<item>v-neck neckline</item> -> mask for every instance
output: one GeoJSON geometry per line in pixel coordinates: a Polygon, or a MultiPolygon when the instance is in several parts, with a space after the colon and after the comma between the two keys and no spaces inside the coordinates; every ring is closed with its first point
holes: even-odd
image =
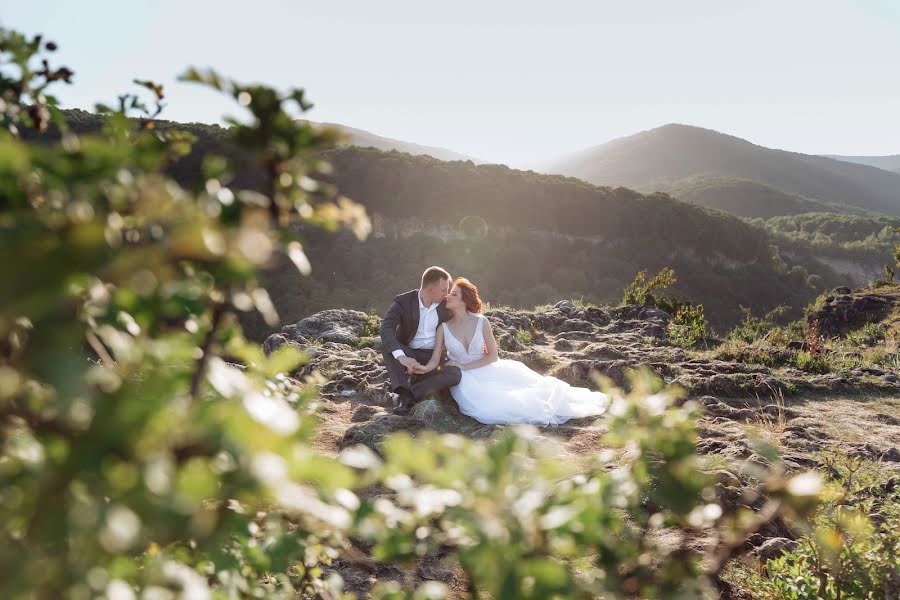
{"type": "Polygon", "coordinates": [[[467,353],[470,353],[470,347],[476,336],[477,335],[481,317],[480,316],[475,318],[476,322],[476,326],[473,331],[472,337],[466,345],[463,340],[460,340],[452,331],[450,327],[449,323],[445,323],[449,332],[454,338],[456,341],[462,345],[467,353]]]}

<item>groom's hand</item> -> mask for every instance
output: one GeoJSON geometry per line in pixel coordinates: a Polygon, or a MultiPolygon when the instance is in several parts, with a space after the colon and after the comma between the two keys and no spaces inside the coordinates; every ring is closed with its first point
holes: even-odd
{"type": "Polygon", "coordinates": [[[421,368],[422,366],[419,362],[412,358],[407,356],[401,356],[397,358],[398,362],[406,368],[407,372],[411,374],[414,373],[416,368],[421,368]]]}

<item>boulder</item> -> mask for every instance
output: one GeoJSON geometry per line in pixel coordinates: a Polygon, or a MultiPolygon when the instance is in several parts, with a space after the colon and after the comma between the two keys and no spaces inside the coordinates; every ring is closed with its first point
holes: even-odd
{"type": "Polygon", "coordinates": [[[782,554],[793,551],[798,545],[797,541],[781,537],[767,539],[753,550],[753,554],[762,561],[779,558],[782,554]]]}
{"type": "Polygon", "coordinates": [[[829,296],[821,307],[807,314],[807,323],[809,327],[817,326],[819,335],[828,338],[838,337],[867,323],[875,323],[885,318],[897,301],[896,296],[888,294],[869,293],[863,294],[852,294],[848,292],[833,296],[829,296]]]}
{"type": "Polygon", "coordinates": [[[451,399],[443,399],[436,395],[430,395],[414,405],[409,416],[417,421],[425,428],[442,433],[458,433],[475,437],[488,437],[493,431],[495,426],[487,426],[461,413],[456,403],[451,399]]]}
{"type": "Polygon", "coordinates": [[[291,341],[302,347],[308,344],[311,339],[347,344],[355,344],[364,334],[369,326],[369,316],[360,311],[344,309],[329,309],[311,315],[294,324],[283,327],[281,332],[271,335],[264,343],[264,348],[278,346],[286,341],[291,341]]]}

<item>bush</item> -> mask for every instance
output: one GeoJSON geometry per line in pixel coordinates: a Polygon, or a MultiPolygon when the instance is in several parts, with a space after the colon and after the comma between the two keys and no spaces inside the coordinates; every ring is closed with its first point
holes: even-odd
{"type": "Polygon", "coordinates": [[[882,277],[874,279],[870,284],[875,287],[886,286],[890,286],[894,284],[894,280],[895,274],[893,270],[889,265],[885,264],[884,267],[882,277]]]}
{"type": "Polygon", "coordinates": [[[889,483],[888,472],[877,463],[835,454],[824,458],[828,467],[829,499],[820,508],[814,520],[814,529],[801,539],[794,550],[766,563],[765,576],[758,589],[765,590],[765,597],[799,599],[858,599],[895,597],[900,588],[900,534],[892,524],[900,515],[900,491],[889,483]]]}
{"type": "Polygon", "coordinates": [[[669,323],[667,330],[672,342],[686,349],[693,348],[699,340],[704,338],[708,332],[708,324],[705,318],[702,304],[696,306],[688,304],[679,307],[674,317],[669,323]]]}
{"type": "Polygon", "coordinates": [[[742,306],[741,310],[744,316],[742,322],[731,330],[727,337],[731,340],[746,342],[748,343],[763,339],[769,336],[780,329],[777,323],[777,319],[783,315],[789,308],[783,305],[777,307],[760,317],[755,317],[751,309],[742,306]]]}
{"type": "Polygon", "coordinates": [[[666,267],[661,270],[648,281],[646,279],[646,269],[642,269],[635,277],[633,281],[626,285],[621,305],[641,305],[658,306],[657,302],[660,300],[653,292],[659,290],[664,290],[669,288],[676,283],[676,279],[675,272],[670,268],[666,267]]]}

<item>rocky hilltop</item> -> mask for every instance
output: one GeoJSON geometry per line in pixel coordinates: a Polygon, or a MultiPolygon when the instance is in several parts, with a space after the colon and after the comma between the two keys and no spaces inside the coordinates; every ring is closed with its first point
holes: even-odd
{"type": "MultiPolygon", "coordinates": [[[[740,464],[768,465],[771,461],[759,453],[755,439],[779,449],[783,466],[791,471],[825,467],[820,455],[830,451],[882,462],[889,471],[900,468],[900,375],[895,368],[880,368],[864,364],[829,370],[814,363],[799,369],[795,354],[808,352],[805,342],[749,352],[717,340],[706,340],[707,349],[685,349],[674,345],[667,334],[670,314],[649,306],[593,307],[562,301],[547,309],[527,311],[501,309],[487,310],[503,358],[517,359],[539,372],[559,377],[575,385],[597,387],[596,373],[627,389],[629,370],[647,369],[666,383],[682,387],[686,397],[700,402],[706,411],[699,424],[700,452],[719,456],[732,468],[722,469],[719,488],[721,502],[762,506],[753,481],[738,474],[740,464]]],[[[332,454],[349,445],[364,444],[377,450],[385,436],[396,431],[419,432],[427,429],[487,439],[500,428],[482,424],[461,414],[452,402],[431,398],[417,404],[408,416],[395,415],[381,356],[377,317],[355,310],[324,310],[287,327],[265,340],[264,349],[269,353],[284,344],[294,344],[308,353],[310,360],[295,377],[320,373],[323,427],[317,443],[321,451],[332,454]]],[[[839,290],[808,316],[830,332],[891,318],[885,308],[896,302],[895,291],[855,293],[839,290]]],[[[578,460],[602,449],[603,417],[571,421],[559,427],[543,429],[541,434],[558,440],[565,458],[578,460]]],[[[780,522],[757,534],[749,551],[760,556],[777,555],[797,534],[780,522]]]]}

